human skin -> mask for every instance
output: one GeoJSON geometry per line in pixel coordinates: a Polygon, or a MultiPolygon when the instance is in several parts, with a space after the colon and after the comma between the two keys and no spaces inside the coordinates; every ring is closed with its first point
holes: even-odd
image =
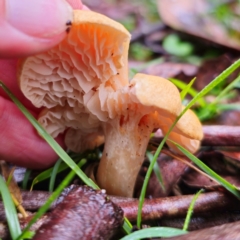
{"type": "MultiPolygon", "coordinates": [[[[16,20],[8,20],[7,16],[9,9],[4,8],[5,4],[8,0],[0,0],[0,34],[1,38],[0,47],[0,80],[3,81],[31,113],[36,117],[40,110],[36,108],[24,97],[19,88],[17,82],[17,62],[19,57],[26,56],[41,52],[47,50],[60,42],[66,35],[66,28],[68,27],[65,23],[68,18],[71,14],[72,9],[88,9],[78,0],[67,0],[68,4],[63,2],[63,6],[58,7],[58,11],[66,11],[62,9],[66,6],[69,12],[61,14],[65,17],[58,17],[58,13],[54,8],[54,2],[63,0],[45,0],[53,3],[48,9],[48,13],[46,15],[46,9],[44,13],[30,14],[29,22],[38,22],[35,18],[36,14],[39,19],[43,15],[43,19],[41,23],[45,27],[41,30],[41,24],[32,29],[26,23],[26,29],[23,20],[23,24],[17,22],[17,28],[13,27],[16,20]],[[49,25],[43,23],[45,21],[49,21],[49,25]],[[53,16],[55,13],[56,17],[53,16]]],[[[0,160],[5,160],[19,166],[35,169],[45,168],[50,166],[56,161],[58,157],[48,144],[38,134],[22,113],[8,97],[1,88],[0,90],[0,160]]],[[[64,147],[63,136],[60,136],[56,139],[60,145],[64,147]]],[[[25,9],[23,11],[33,11],[37,4],[25,9]]],[[[24,0],[24,4],[32,0],[24,0]]],[[[36,2],[42,2],[38,0],[36,2]]]]}

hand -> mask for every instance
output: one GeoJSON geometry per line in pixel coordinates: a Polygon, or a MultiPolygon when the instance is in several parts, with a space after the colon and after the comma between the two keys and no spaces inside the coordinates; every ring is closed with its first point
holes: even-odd
{"type": "MultiPolygon", "coordinates": [[[[82,5],[81,0],[20,0],[0,0],[0,80],[4,82],[24,105],[25,105],[36,118],[40,109],[36,109],[23,95],[18,87],[16,75],[17,63],[17,57],[27,56],[47,50],[60,42],[66,35],[67,22],[72,20],[72,8],[77,9],[87,8],[82,5]],[[16,58],[14,59],[5,59],[7,58],[16,58]]],[[[40,137],[22,113],[18,109],[8,98],[4,92],[0,89],[0,160],[5,160],[20,166],[24,166],[30,168],[44,168],[50,166],[56,161],[58,157],[48,144],[40,137]]],[[[58,136],[57,141],[64,147],[63,136],[58,136]]]]}

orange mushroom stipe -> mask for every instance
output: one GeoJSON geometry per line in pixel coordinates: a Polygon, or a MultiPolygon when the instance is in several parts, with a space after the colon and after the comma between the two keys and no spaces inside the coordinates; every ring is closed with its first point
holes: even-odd
{"type": "MultiPolygon", "coordinates": [[[[136,74],[132,80],[128,82],[128,51],[130,40],[130,34],[122,25],[98,13],[87,11],[75,10],[74,19],[71,30],[64,40],[57,46],[47,52],[26,58],[19,63],[19,82],[21,90],[30,101],[37,107],[45,107],[39,115],[39,121],[48,132],[54,137],[66,130],[65,142],[69,149],[76,152],[82,152],[87,149],[91,149],[105,142],[104,149],[96,175],[96,180],[100,187],[106,189],[108,194],[130,197],[133,196],[136,179],[143,161],[150,135],[154,128],[161,128],[165,134],[183,108],[178,90],[170,81],[159,77],[142,74],[136,74]]],[[[188,110],[175,126],[169,138],[177,142],[193,153],[198,150],[203,133],[200,121],[192,111],[188,110]]],[[[166,142],[173,150],[178,151],[170,142],[166,142]]]]}

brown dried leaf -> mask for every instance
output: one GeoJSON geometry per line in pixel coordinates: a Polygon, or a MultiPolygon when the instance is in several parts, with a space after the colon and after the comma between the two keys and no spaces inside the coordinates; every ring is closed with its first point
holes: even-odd
{"type": "MultiPolygon", "coordinates": [[[[194,171],[190,171],[189,173],[185,174],[183,178],[182,179],[187,186],[195,188],[202,188],[210,190],[221,188],[222,188],[222,186],[214,181],[213,181],[207,177],[199,173],[194,171]]],[[[229,182],[239,188],[240,186],[240,177],[235,175],[236,176],[227,176],[221,175],[221,177],[222,177],[229,182]]]]}
{"type": "MultiPolygon", "coordinates": [[[[232,57],[228,55],[223,55],[215,59],[211,59],[204,62],[201,67],[200,67],[196,76],[197,80],[195,81],[194,86],[197,90],[201,90],[202,89],[208,84],[217,76],[221,73],[235,61],[235,58],[232,57]]],[[[233,80],[239,74],[240,70],[237,70],[230,76],[229,81],[233,80]]]]}

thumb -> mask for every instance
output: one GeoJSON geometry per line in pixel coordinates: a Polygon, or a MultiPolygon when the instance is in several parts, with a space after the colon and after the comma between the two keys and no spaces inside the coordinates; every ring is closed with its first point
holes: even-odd
{"type": "Polygon", "coordinates": [[[20,0],[0,0],[0,57],[17,57],[29,55],[44,51],[52,47],[60,42],[66,34],[66,29],[69,27],[68,24],[72,19],[73,15],[72,14],[73,11],[70,5],[64,0],[20,0]]]}

